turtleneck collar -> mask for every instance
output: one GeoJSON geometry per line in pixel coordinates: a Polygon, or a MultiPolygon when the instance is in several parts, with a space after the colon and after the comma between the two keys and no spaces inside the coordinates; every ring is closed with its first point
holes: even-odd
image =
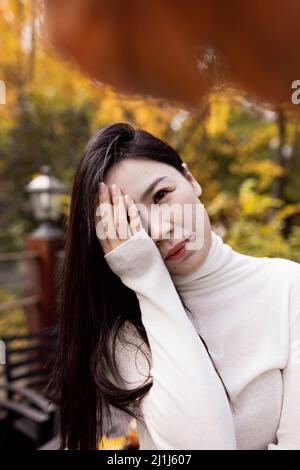
{"type": "Polygon", "coordinates": [[[175,286],[177,287],[179,291],[184,292],[189,290],[194,287],[198,286],[200,282],[211,280],[223,272],[223,268],[228,264],[234,253],[234,251],[230,246],[223,242],[223,239],[215,232],[211,229],[211,238],[212,236],[211,245],[208,254],[204,261],[191,272],[187,274],[171,274],[171,277],[175,286]]]}

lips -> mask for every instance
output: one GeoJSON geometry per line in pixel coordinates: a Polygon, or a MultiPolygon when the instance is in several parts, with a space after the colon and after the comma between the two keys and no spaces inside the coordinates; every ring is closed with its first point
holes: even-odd
{"type": "Polygon", "coordinates": [[[166,260],[170,257],[177,253],[185,244],[187,240],[184,240],[174,245],[168,252],[165,258],[166,260]]]}

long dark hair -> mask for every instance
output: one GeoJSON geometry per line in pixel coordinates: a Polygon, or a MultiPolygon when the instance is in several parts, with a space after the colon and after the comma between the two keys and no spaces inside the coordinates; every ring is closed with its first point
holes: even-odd
{"type": "MultiPolygon", "coordinates": [[[[150,160],[169,164],[184,174],[183,162],[177,152],[170,146],[146,131],[121,122],[108,125],[102,128],[91,138],[83,152],[74,178],[68,227],[65,239],[65,253],[61,278],[58,305],[58,348],[55,356],[49,390],[59,409],[59,431],[61,438],[60,448],[84,450],[96,448],[104,433],[104,421],[111,422],[111,407],[114,407],[137,419],[142,419],[140,412],[140,402],[153,385],[152,379],[146,384],[131,390],[124,389],[117,384],[120,377],[115,356],[115,344],[117,337],[122,338],[122,328],[126,322],[134,326],[150,353],[150,348],[145,329],[141,320],[141,311],[135,293],[124,285],[108,266],[95,231],[95,213],[98,202],[99,181],[103,181],[109,168],[126,158],[150,160]]],[[[191,314],[182,297],[176,289],[184,308],[191,314]]],[[[206,344],[200,336],[208,352],[206,344]]]]}

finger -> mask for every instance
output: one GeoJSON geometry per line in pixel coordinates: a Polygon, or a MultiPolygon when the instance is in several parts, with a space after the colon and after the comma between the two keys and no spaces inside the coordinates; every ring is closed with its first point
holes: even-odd
{"type": "Polygon", "coordinates": [[[130,234],[131,237],[133,235],[132,230],[130,224],[129,216],[128,214],[129,204],[128,200],[129,196],[127,193],[125,196],[124,194],[124,201],[126,214],[126,218],[128,226],[128,231],[130,234]]]}
{"type": "Polygon", "coordinates": [[[99,218],[100,225],[99,226],[99,234],[103,236],[103,239],[111,240],[115,240],[118,238],[115,227],[114,222],[113,206],[112,205],[110,193],[108,187],[104,184],[100,186],[100,190],[102,186],[103,191],[99,191],[99,205],[96,212],[99,218]]]}
{"type": "Polygon", "coordinates": [[[121,190],[118,186],[113,184],[112,187],[113,199],[114,221],[116,229],[119,239],[126,240],[132,236],[129,224],[127,218],[127,211],[123,195],[121,190]]]}
{"type": "Polygon", "coordinates": [[[143,226],[138,209],[132,198],[129,195],[128,200],[128,212],[130,225],[131,231],[133,235],[142,230],[143,226]]]}

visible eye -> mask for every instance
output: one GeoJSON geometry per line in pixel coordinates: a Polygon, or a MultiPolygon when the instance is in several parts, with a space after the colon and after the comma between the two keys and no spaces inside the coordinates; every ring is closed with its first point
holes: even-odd
{"type": "Polygon", "coordinates": [[[153,196],[153,200],[155,204],[157,199],[157,195],[158,197],[159,202],[162,198],[163,200],[163,198],[165,194],[163,193],[167,193],[171,191],[166,190],[162,189],[164,190],[160,190],[153,196]],[[158,196],[159,195],[160,195],[163,194],[162,196],[158,196]]]}

